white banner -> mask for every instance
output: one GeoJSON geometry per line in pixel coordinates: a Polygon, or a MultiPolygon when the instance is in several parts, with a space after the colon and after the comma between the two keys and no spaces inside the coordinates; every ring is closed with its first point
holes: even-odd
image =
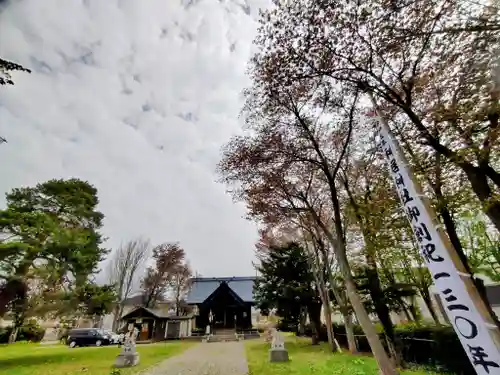
{"type": "Polygon", "coordinates": [[[381,123],[379,118],[375,117],[378,122],[376,127],[379,138],[378,144],[386,159],[399,196],[409,221],[423,257],[432,276],[436,289],[439,293],[449,319],[460,340],[463,347],[477,373],[481,375],[494,374],[500,374],[500,354],[488,329],[495,328],[488,325],[478,311],[441,238],[432,222],[431,217],[417,191],[402,157],[395,146],[395,141],[381,123]]]}

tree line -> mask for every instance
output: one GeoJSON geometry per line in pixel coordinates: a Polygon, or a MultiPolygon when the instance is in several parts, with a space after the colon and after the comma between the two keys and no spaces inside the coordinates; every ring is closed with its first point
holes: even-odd
{"type": "Polygon", "coordinates": [[[127,242],[112,252],[104,246],[105,239],[101,233],[104,216],[97,208],[99,202],[96,188],[89,183],[78,179],[57,179],[38,184],[34,187],[16,188],[6,194],[6,208],[0,211],[0,317],[9,316],[13,322],[9,342],[15,341],[18,330],[29,318],[54,319],[75,322],[82,318],[90,319],[96,323],[105,314],[114,312],[113,329],[117,329],[126,299],[140,292],[144,307],[154,307],[157,302],[169,298],[178,314],[182,306],[182,300],[187,290],[192,272],[183,249],[178,243],[168,242],[152,246],[148,240],[139,238],[127,242]],[[107,277],[104,283],[96,282],[96,274],[101,272],[100,265],[107,260],[107,277]]]}
{"type": "MultiPolygon", "coordinates": [[[[94,280],[100,264],[111,251],[103,247],[103,238],[100,232],[104,215],[97,210],[97,190],[87,182],[76,179],[65,180],[52,180],[32,188],[15,189],[6,195],[7,209],[0,211],[0,318],[9,312],[14,322],[9,341],[14,341],[19,328],[29,317],[69,319],[73,322],[82,317],[97,319],[110,311],[114,312],[113,329],[118,329],[125,302],[132,294],[140,292],[143,297],[141,303],[146,307],[152,307],[167,295],[171,296],[174,302],[176,315],[181,313],[182,299],[187,291],[192,272],[184,250],[177,242],[167,242],[153,247],[149,241],[142,238],[130,240],[111,253],[108,258],[107,283],[99,286],[94,280]],[[155,264],[145,267],[151,257],[155,264]]],[[[14,85],[11,72],[16,71],[32,73],[20,64],[0,58],[0,86],[14,85]]],[[[0,137],[0,144],[8,141],[0,137]]]]}
{"type": "MultiPolygon", "coordinates": [[[[371,97],[401,145],[412,169],[439,217],[440,223],[470,273],[487,275],[495,281],[499,281],[500,221],[499,82],[498,58],[500,31],[499,7],[462,0],[419,0],[401,1],[373,0],[362,2],[298,0],[291,2],[275,2],[272,8],[262,12],[256,41],[257,51],[250,62],[249,74],[253,84],[245,91],[245,104],[241,113],[246,121],[244,134],[233,138],[225,147],[218,168],[222,182],[229,184],[235,199],[246,202],[249,218],[261,224],[261,241],[258,248],[259,268],[275,275],[255,286],[264,303],[271,302],[280,309],[291,304],[296,308],[291,315],[302,316],[297,306],[315,310],[314,304],[322,303],[328,310],[335,301],[348,327],[353,313],[361,326],[383,374],[396,374],[399,360],[390,311],[398,308],[412,320],[417,311],[403,296],[420,295],[437,325],[441,323],[429,292],[432,281],[421,256],[377,143],[374,130],[366,115],[372,108],[371,97]],[[305,251],[310,275],[303,274],[306,284],[284,284],[283,268],[270,271],[284,255],[283,248],[295,253],[295,262],[300,248],[305,251]],[[286,292],[309,284],[304,303],[291,303],[286,292]],[[383,327],[387,340],[386,351],[369,316],[373,311],[383,327]],[[278,291],[265,289],[270,285],[285,289],[278,291]]],[[[319,313],[308,311],[314,327],[319,313]]],[[[327,336],[334,350],[335,346],[331,329],[327,336]]],[[[477,280],[478,288],[484,293],[481,282],[477,280]]]]}

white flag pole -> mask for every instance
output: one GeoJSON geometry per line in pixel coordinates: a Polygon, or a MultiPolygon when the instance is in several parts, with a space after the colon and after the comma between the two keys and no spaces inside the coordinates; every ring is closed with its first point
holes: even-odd
{"type": "Polygon", "coordinates": [[[439,293],[449,319],[473,367],[478,375],[500,374],[500,331],[491,316],[463,263],[446,235],[440,227],[435,213],[424,194],[422,188],[414,176],[404,154],[397,141],[393,135],[386,119],[380,112],[372,94],[368,93],[374,109],[375,117],[377,121],[376,125],[379,142],[404,210],[409,221],[421,253],[432,276],[434,284],[439,293]]]}

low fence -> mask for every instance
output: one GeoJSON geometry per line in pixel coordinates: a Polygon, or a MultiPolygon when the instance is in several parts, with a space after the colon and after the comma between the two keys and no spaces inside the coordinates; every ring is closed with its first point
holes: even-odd
{"type": "MultiPolygon", "coordinates": [[[[412,364],[432,370],[449,374],[464,375],[474,374],[475,372],[458,338],[453,330],[450,326],[422,325],[395,326],[396,344],[396,348],[404,362],[411,365],[412,364]]],[[[355,325],[353,330],[358,351],[362,353],[370,353],[371,351],[369,343],[360,326],[355,325]]],[[[343,325],[333,324],[333,333],[340,346],[348,348],[346,331],[343,325]]],[[[320,330],[319,335],[320,341],[327,341],[326,327],[323,325],[320,330]]],[[[283,331],[288,331],[297,332],[297,327],[291,325],[287,327],[278,327],[283,331]]],[[[384,333],[381,333],[381,327],[377,327],[382,343],[387,347],[384,333]]],[[[310,337],[312,334],[312,328],[308,325],[305,329],[305,335],[310,337]]]]}

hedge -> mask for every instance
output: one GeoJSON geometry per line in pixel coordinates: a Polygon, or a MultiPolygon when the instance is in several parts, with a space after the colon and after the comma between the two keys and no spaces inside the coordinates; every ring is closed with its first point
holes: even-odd
{"type": "MultiPolygon", "coordinates": [[[[21,327],[20,326],[17,336],[16,341],[23,341],[40,342],[43,338],[46,330],[37,325],[33,324],[27,324],[21,327]]],[[[0,329],[0,344],[8,343],[9,338],[12,331],[12,327],[5,327],[0,329]]]]}
{"type": "MultiPolygon", "coordinates": [[[[401,354],[403,360],[407,363],[416,365],[440,372],[461,375],[467,375],[475,373],[475,372],[467,357],[455,332],[450,326],[418,326],[414,325],[396,326],[395,331],[397,340],[398,350],[401,354]]],[[[359,352],[372,352],[360,326],[356,325],[353,328],[359,352]]],[[[336,339],[342,347],[347,347],[347,337],[344,325],[333,324],[333,331],[336,339]]],[[[320,331],[320,341],[327,341],[326,326],[323,325],[320,331]]],[[[380,334],[381,339],[385,342],[381,327],[377,324],[377,330],[380,334]]],[[[312,333],[311,328],[307,326],[305,334],[310,337],[312,333]]]]}
{"type": "Polygon", "coordinates": [[[396,327],[396,334],[401,342],[401,353],[404,360],[409,363],[413,363],[440,371],[462,375],[471,374],[476,372],[471,364],[457,336],[452,327],[448,326],[412,326],[406,327],[396,327]]]}
{"type": "MultiPolygon", "coordinates": [[[[277,324],[276,329],[283,332],[297,332],[298,328],[297,324],[293,323],[295,322],[290,322],[283,319],[277,324]]],[[[309,324],[308,327],[310,327],[309,324]]]]}

